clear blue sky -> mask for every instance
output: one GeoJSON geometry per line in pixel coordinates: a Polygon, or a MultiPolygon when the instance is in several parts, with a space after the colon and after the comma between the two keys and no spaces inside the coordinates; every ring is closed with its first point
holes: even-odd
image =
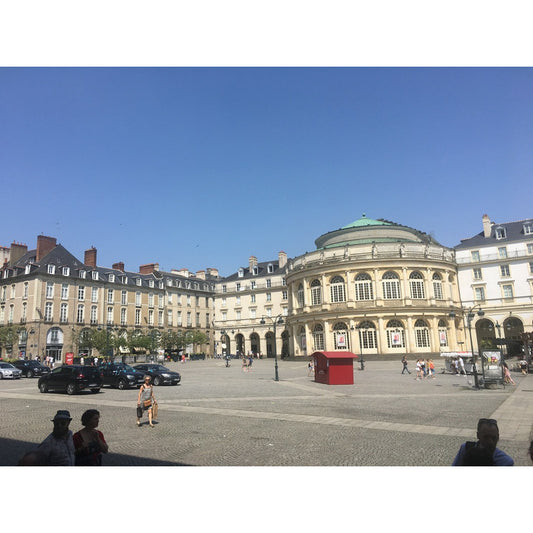
{"type": "Polygon", "coordinates": [[[127,270],[136,271],[142,263],[158,262],[163,270],[187,268],[193,271],[215,266],[225,276],[246,265],[251,254],[261,261],[274,260],[281,249],[292,257],[314,249],[314,239],[361,217],[385,218],[432,234],[441,243],[450,247],[482,230],[481,217],[485,213],[498,223],[533,217],[530,182],[533,174],[533,69],[503,68],[1,68],[0,73],[0,184],[3,198],[0,245],[7,246],[14,240],[34,247],[38,233],[53,236],[79,259],[92,244],[98,249],[98,264],[104,267],[123,260],[127,270]]]}

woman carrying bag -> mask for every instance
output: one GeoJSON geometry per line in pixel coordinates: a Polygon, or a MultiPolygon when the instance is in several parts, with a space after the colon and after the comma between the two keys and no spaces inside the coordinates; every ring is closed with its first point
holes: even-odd
{"type": "Polygon", "coordinates": [[[157,403],[153,394],[153,385],[150,384],[151,380],[150,376],[145,376],[144,384],[140,387],[138,396],[137,407],[137,426],[141,426],[140,419],[142,416],[143,411],[148,411],[149,423],[150,427],[154,427],[152,422],[153,412],[153,408],[154,404],[157,405],[157,403]]]}

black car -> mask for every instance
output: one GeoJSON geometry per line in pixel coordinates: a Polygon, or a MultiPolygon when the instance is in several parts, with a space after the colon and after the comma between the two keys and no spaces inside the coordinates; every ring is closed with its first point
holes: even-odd
{"type": "Polygon", "coordinates": [[[133,367],[121,362],[113,363],[103,363],[98,368],[102,376],[103,384],[118,388],[122,390],[126,388],[140,386],[144,380],[144,373],[134,369],[133,367]]]}
{"type": "Polygon", "coordinates": [[[50,368],[42,364],[36,360],[17,360],[11,364],[22,371],[22,375],[28,377],[38,377],[50,373],[50,368]]]}
{"type": "Polygon", "coordinates": [[[157,386],[164,384],[176,385],[181,381],[181,377],[179,373],[170,370],[164,366],[159,364],[137,364],[134,368],[139,371],[143,372],[145,374],[150,376],[154,385],[157,386]]]}
{"type": "Polygon", "coordinates": [[[77,393],[83,390],[89,390],[93,393],[99,392],[102,385],[102,379],[99,371],[97,367],[84,366],[80,365],[64,365],[55,368],[49,373],[39,378],[38,384],[39,390],[43,393],[51,391],[65,391],[70,395],[77,393]]]}

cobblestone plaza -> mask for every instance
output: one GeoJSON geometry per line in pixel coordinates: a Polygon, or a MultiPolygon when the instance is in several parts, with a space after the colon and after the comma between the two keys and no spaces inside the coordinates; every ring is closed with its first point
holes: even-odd
{"type": "Polygon", "coordinates": [[[443,374],[438,360],[436,380],[415,381],[415,373],[401,375],[401,363],[393,361],[368,361],[363,372],[354,367],[355,385],[330,386],[317,383],[308,375],[305,361],[279,361],[279,382],[274,381],[274,361],[270,359],[255,360],[251,373],[242,372],[240,361],[234,360],[228,369],[220,359],[168,364],[183,375],[180,386],[153,388],[160,407],[158,423],[152,430],[146,418],[140,428],[135,425],[136,388],[122,391],[106,388],[96,395],[83,393],[74,396],[38,392],[36,379],[3,380],[0,384],[3,417],[0,422],[1,465],[16,465],[18,458],[45,438],[51,430],[50,420],[57,409],[69,409],[73,418],[71,430],[81,429],[80,418],[85,409],[96,408],[101,412],[100,426],[110,447],[110,453],[103,459],[106,466],[167,465],[226,466],[450,466],[461,442],[474,439],[477,419],[481,417],[497,418],[500,426],[500,447],[513,457],[517,466],[530,464],[527,452],[533,418],[533,385],[529,376],[513,373],[517,386],[494,389],[474,390],[465,377],[443,374]]]}

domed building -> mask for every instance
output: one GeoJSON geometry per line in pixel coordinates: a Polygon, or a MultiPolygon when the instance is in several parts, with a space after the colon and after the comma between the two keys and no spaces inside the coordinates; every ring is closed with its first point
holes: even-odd
{"type": "Polygon", "coordinates": [[[348,350],[356,353],[385,355],[424,354],[455,350],[458,346],[454,321],[449,315],[450,310],[460,306],[454,251],[438,243],[430,236],[418,230],[382,219],[374,220],[364,216],[348,225],[320,236],[315,240],[316,250],[290,260],[286,279],[289,296],[289,314],[286,321],[291,344],[290,352],[296,356],[307,356],[318,350],[348,350]]]}

